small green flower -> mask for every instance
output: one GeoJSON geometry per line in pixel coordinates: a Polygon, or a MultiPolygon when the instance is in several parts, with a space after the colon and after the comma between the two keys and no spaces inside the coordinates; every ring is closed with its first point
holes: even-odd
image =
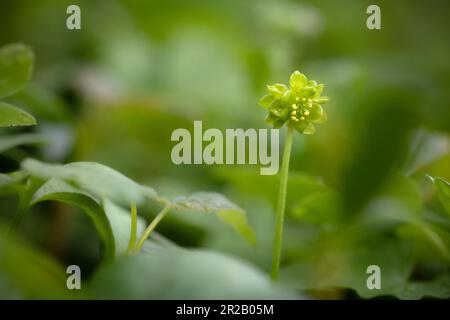
{"type": "Polygon", "coordinates": [[[268,85],[267,88],[269,93],[260,99],[260,104],[270,112],[265,120],[276,128],[280,128],[287,122],[295,128],[299,132],[305,134],[313,134],[315,131],[314,123],[323,123],[328,119],[322,105],[329,101],[329,98],[321,95],[324,88],[324,84],[319,84],[313,80],[308,80],[306,76],[298,71],[294,71],[290,77],[290,87],[283,84],[268,85]]]}

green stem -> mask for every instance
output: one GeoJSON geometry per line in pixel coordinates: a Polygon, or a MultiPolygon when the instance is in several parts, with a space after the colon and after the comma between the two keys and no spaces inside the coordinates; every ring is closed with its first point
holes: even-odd
{"type": "Polygon", "coordinates": [[[137,210],[135,202],[131,203],[131,226],[129,244],[128,243],[127,253],[130,254],[134,251],[136,245],[137,231],[137,210]]]}
{"type": "Polygon", "coordinates": [[[286,139],[284,146],[282,163],[280,177],[280,183],[275,220],[275,233],[273,250],[272,261],[272,270],[271,275],[273,280],[276,280],[278,276],[280,265],[282,245],[283,229],[284,215],[286,203],[287,187],[289,169],[289,165],[294,128],[292,126],[288,126],[287,134],[286,139]]]}
{"type": "Polygon", "coordinates": [[[137,245],[136,246],[136,251],[140,251],[142,247],[146,239],[147,239],[158,224],[165,216],[169,211],[171,208],[171,204],[169,203],[163,208],[148,226],[141,237],[137,245]]]}

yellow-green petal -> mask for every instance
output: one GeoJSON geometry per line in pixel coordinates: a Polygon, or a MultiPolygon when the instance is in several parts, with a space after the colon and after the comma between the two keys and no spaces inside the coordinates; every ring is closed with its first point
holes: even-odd
{"type": "Polygon", "coordinates": [[[277,98],[281,98],[284,93],[288,90],[288,87],[286,85],[282,84],[276,84],[272,85],[267,85],[267,88],[270,94],[271,94],[277,98]]]}
{"type": "Polygon", "coordinates": [[[281,99],[283,103],[289,106],[290,106],[298,101],[296,101],[296,96],[294,92],[292,90],[288,90],[283,94],[282,99],[281,99]]]}
{"type": "Polygon", "coordinates": [[[267,122],[273,126],[275,128],[281,128],[286,121],[286,120],[283,119],[278,117],[272,113],[269,113],[266,118],[266,122],[267,122]]]}
{"type": "Polygon", "coordinates": [[[290,110],[290,109],[285,106],[281,101],[282,100],[275,100],[270,106],[269,111],[279,117],[286,117],[288,114],[290,110]]]}
{"type": "Polygon", "coordinates": [[[320,84],[316,86],[315,89],[314,98],[319,98],[324,88],[324,84],[320,84]]]}
{"type": "Polygon", "coordinates": [[[329,97],[325,96],[321,96],[321,97],[314,98],[313,101],[316,103],[320,104],[324,104],[328,102],[329,102],[330,98],[329,100],[329,97]]]}
{"type": "Polygon", "coordinates": [[[297,91],[301,90],[306,84],[308,81],[306,76],[298,71],[296,71],[291,74],[289,83],[292,90],[297,91]]]}
{"type": "Polygon", "coordinates": [[[306,127],[303,132],[303,134],[311,135],[315,133],[316,129],[313,123],[309,122],[306,123],[308,123],[306,127]]]}
{"type": "Polygon", "coordinates": [[[312,123],[308,121],[300,121],[295,123],[294,128],[299,132],[303,134],[307,134],[309,135],[314,134],[316,129],[313,123],[312,123]]]}
{"type": "Polygon", "coordinates": [[[272,95],[271,94],[267,94],[260,99],[259,104],[262,106],[266,108],[269,108],[272,103],[276,98],[272,95]]]}
{"type": "Polygon", "coordinates": [[[311,86],[305,86],[301,91],[302,96],[306,97],[307,98],[314,98],[315,94],[315,87],[311,86]]]}
{"type": "Polygon", "coordinates": [[[325,111],[323,109],[320,104],[314,103],[311,108],[310,111],[310,113],[307,119],[315,123],[322,123],[326,122],[327,119],[325,111]]]}

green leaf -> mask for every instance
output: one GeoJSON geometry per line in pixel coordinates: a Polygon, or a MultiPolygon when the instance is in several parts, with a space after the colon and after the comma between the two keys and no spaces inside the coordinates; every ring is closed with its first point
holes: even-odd
{"type": "Polygon", "coordinates": [[[339,222],[342,216],[340,211],[338,194],[330,190],[322,190],[320,191],[311,193],[299,199],[292,211],[292,216],[297,219],[310,223],[327,224],[335,224],[339,222]]]}
{"type": "Polygon", "coordinates": [[[432,177],[432,180],[438,192],[438,195],[441,202],[443,206],[449,215],[450,215],[450,183],[444,179],[439,177],[432,177]]]}
{"type": "Polygon", "coordinates": [[[0,172],[0,188],[4,186],[10,185],[10,184],[14,182],[14,180],[12,178],[5,174],[1,174],[0,172]]]}
{"type": "MultiPolygon", "coordinates": [[[[36,191],[32,198],[30,205],[34,205],[39,202],[53,200],[73,205],[82,209],[92,220],[105,247],[105,257],[110,260],[115,256],[126,253],[130,234],[131,218],[129,213],[109,200],[105,199],[101,201],[98,200],[87,192],[80,189],[64,181],[57,178],[52,178],[36,191]]],[[[137,232],[140,236],[145,228],[145,223],[142,219],[138,219],[138,226],[137,232]]]]}
{"type": "Polygon", "coordinates": [[[360,131],[353,130],[352,135],[353,139],[351,151],[343,171],[341,182],[343,212],[348,216],[357,216],[385,183],[392,173],[405,159],[405,152],[410,143],[411,134],[416,127],[418,119],[417,108],[417,101],[411,93],[397,88],[381,87],[370,89],[370,93],[361,97],[360,106],[369,111],[360,121],[359,125],[360,131]]]}
{"type": "Polygon", "coordinates": [[[281,298],[297,298],[291,291],[283,290],[273,284],[265,274],[250,265],[230,257],[217,253],[204,250],[188,250],[177,248],[164,248],[164,250],[152,249],[152,255],[145,252],[134,256],[124,257],[113,264],[105,266],[94,276],[89,288],[95,299],[258,299],[281,298]]]}
{"type": "Polygon", "coordinates": [[[36,125],[36,120],[33,116],[26,112],[18,108],[13,106],[6,103],[0,102],[0,127],[17,126],[25,126],[36,125]]]}
{"type": "Polygon", "coordinates": [[[371,239],[362,241],[349,247],[337,245],[335,239],[326,252],[314,257],[310,257],[282,270],[281,282],[301,290],[326,290],[338,288],[353,288],[362,298],[370,298],[378,296],[393,296],[403,299],[419,299],[426,297],[449,298],[450,294],[449,279],[441,282],[434,281],[426,282],[408,281],[414,265],[412,246],[400,239],[383,238],[378,235],[371,239]],[[371,290],[367,288],[367,280],[369,275],[366,268],[371,265],[376,265],[380,267],[381,273],[381,289],[371,290]]]}
{"type": "Polygon", "coordinates": [[[17,135],[5,136],[0,136],[0,153],[13,148],[17,146],[29,144],[42,144],[47,142],[48,141],[45,136],[37,134],[15,134],[17,135]]]}
{"type": "Polygon", "coordinates": [[[14,105],[21,106],[25,106],[28,111],[36,117],[43,120],[53,122],[69,122],[73,116],[69,110],[69,108],[63,98],[55,92],[48,91],[40,87],[30,85],[23,90],[8,97],[8,102],[14,105]]]}
{"type": "MultiPolygon", "coordinates": [[[[221,167],[214,170],[218,178],[229,183],[239,191],[240,193],[254,197],[270,203],[274,209],[277,203],[278,188],[280,179],[279,175],[263,176],[259,175],[259,170],[253,170],[234,168],[221,167]]],[[[294,171],[290,171],[289,175],[287,196],[286,203],[286,212],[290,212],[293,207],[297,205],[299,200],[313,194],[328,190],[319,180],[312,176],[294,171]]]]}
{"type": "Polygon", "coordinates": [[[10,173],[8,174],[4,174],[0,173],[0,195],[11,193],[16,193],[18,192],[18,188],[20,189],[19,185],[21,185],[26,178],[26,175],[22,173],[24,172],[19,171],[17,172],[10,173]]]}
{"type": "Polygon", "coordinates": [[[245,211],[229,200],[221,194],[213,192],[198,192],[187,197],[181,196],[174,199],[174,208],[180,210],[193,210],[207,213],[212,212],[216,213],[219,218],[224,222],[231,225],[235,231],[236,231],[251,243],[255,243],[256,239],[254,234],[247,222],[245,211]]]}
{"type": "Polygon", "coordinates": [[[423,129],[420,129],[415,132],[412,138],[411,144],[409,148],[409,156],[402,170],[408,175],[411,175],[421,169],[431,164],[435,161],[449,154],[450,152],[450,142],[447,135],[429,132],[423,129]]]}
{"type": "Polygon", "coordinates": [[[6,235],[2,228],[0,231],[0,290],[0,298],[27,299],[71,299],[83,296],[83,292],[74,292],[67,289],[66,284],[67,275],[59,264],[50,257],[31,248],[20,242],[11,234],[6,235]],[[4,290],[6,285],[7,292],[4,290]]]}
{"type": "Polygon", "coordinates": [[[0,98],[8,96],[22,89],[29,80],[30,79],[33,67],[34,57],[32,50],[27,46],[20,44],[11,44],[0,48],[0,98]]]}
{"type": "Polygon", "coordinates": [[[30,206],[34,205],[40,202],[52,200],[74,205],[82,209],[92,220],[102,241],[105,246],[105,256],[109,259],[113,258],[115,254],[115,244],[113,232],[107,216],[100,204],[95,198],[91,197],[88,193],[81,190],[60,179],[53,178],[40,187],[33,196],[31,201],[30,206]]]}
{"type": "Polygon", "coordinates": [[[92,162],[75,162],[64,165],[56,164],[48,164],[32,159],[27,159],[22,162],[22,168],[34,176],[44,179],[49,179],[55,177],[66,181],[72,183],[81,189],[87,191],[99,199],[107,198],[117,203],[128,207],[131,202],[139,204],[145,200],[145,197],[158,201],[163,201],[158,196],[155,190],[149,187],[140,185],[122,174],[106,166],[92,162]]]}
{"type": "Polygon", "coordinates": [[[444,275],[430,281],[412,281],[405,284],[403,288],[399,288],[398,296],[403,299],[407,299],[409,300],[416,299],[420,299],[424,297],[431,297],[444,299],[448,299],[450,296],[450,275],[444,275]]]}
{"type": "MultiPolygon", "coordinates": [[[[107,199],[99,201],[92,195],[85,191],[83,191],[68,183],[56,178],[52,178],[39,189],[33,196],[31,201],[31,205],[44,201],[51,200],[63,202],[77,206],[84,210],[92,219],[102,240],[105,244],[107,257],[110,258],[115,254],[116,256],[126,253],[129,241],[131,224],[131,218],[129,212],[107,199]]],[[[138,217],[136,234],[140,237],[143,233],[145,228],[145,221],[138,217]]]]}
{"type": "Polygon", "coordinates": [[[0,173],[0,190],[4,189],[2,188],[7,188],[17,183],[18,179],[16,179],[10,174],[6,174],[0,173]]]}

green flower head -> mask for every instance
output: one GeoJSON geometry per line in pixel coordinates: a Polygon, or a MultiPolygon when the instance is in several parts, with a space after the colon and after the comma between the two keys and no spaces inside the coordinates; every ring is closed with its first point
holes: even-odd
{"type": "Polygon", "coordinates": [[[283,84],[267,85],[268,94],[261,98],[260,104],[270,112],[265,120],[276,128],[280,128],[286,123],[293,126],[298,132],[305,134],[313,134],[315,131],[315,123],[324,123],[327,119],[326,114],[322,107],[323,104],[329,101],[329,98],[321,95],[324,88],[324,84],[319,84],[313,80],[308,80],[306,76],[298,71],[294,71],[290,77],[289,83],[289,87],[283,84]]]}

